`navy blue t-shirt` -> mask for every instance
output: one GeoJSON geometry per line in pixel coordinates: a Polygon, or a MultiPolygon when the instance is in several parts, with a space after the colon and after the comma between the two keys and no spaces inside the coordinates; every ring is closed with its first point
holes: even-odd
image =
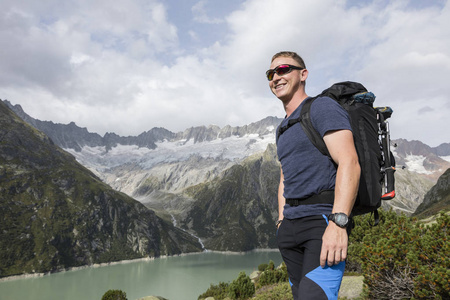
{"type": "MultiPolygon", "coordinates": [[[[300,123],[296,123],[278,137],[277,150],[278,158],[281,163],[284,177],[284,198],[305,198],[321,192],[325,190],[334,190],[336,177],[336,168],[333,162],[329,157],[322,154],[311,142],[302,129],[300,123]]],[[[349,117],[346,111],[335,101],[328,97],[319,97],[312,104],[310,113],[312,124],[322,137],[329,131],[338,130],[351,130],[349,117]]],[[[295,207],[285,206],[284,212],[284,216],[289,219],[297,218],[312,215],[331,213],[332,205],[322,204],[316,204],[312,205],[303,205],[295,207]]],[[[299,117],[304,100],[297,109],[287,118],[283,120],[280,126],[285,126],[290,119],[295,119],[299,117]]]]}

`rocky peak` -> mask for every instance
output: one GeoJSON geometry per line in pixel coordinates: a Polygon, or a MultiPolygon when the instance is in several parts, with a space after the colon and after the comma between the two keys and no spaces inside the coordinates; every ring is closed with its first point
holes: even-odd
{"type": "Polygon", "coordinates": [[[145,147],[149,149],[154,149],[158,146],[155,143],[165,141],[180,141],[184,143],[192,142],[197,143],[230,137],[233,136],[242,137],[249,134],[264,135],[270,133],[277,127],[281,120],[275,117],[268,117],[260,121],[247,125],[234,127],[230,126],[220,127],[215,125],[192,127],[181,132],[175,133],[163,128],[154,128],[135,136],[122,137],[114,133],[107,133],[102,137],[95,133],[91,133],[85,128],[80,128],[73,122],[66,124],[56,124],[52,122],[36,120],[25,113],[19,105],[12,106],[10,102],[6,100],[4,102],[25,121],[31,125],[47,134],[57,145],[65,149],[73,149],[79,153],[84,146],[95,147],[100,146],[105,148],[107,152],[118,145],[135,145],[139,147],[145,147]]]}

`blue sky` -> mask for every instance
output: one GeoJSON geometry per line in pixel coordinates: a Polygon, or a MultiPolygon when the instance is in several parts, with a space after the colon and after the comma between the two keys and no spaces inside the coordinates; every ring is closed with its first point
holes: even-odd
{"type": "Polygon", "coordinates": [[[199,125],[239,126],[257,121],[267,116],[285,116],[281,102],[271,94],[264,74],[274,53],[283,50],[293,50],[302,55],[310,72],[307,84],[307,94],[315,95],[333,83],[348,80],[359,81],[377,95],[376,106],[390,105],[394,110],[391,126],[392,137],[419,140],[431,146],[449,142],[450,88],[450,5],[448,1],[398,0],[394,1],[320,0],[232,0],[224,1],[202,0],[68,0],[64,1],[0,0],[0,39],[2,43],[0,50],[0,98],[22,106],[27,113],[35,118],[61,123],[75,122],[79,126],[100,134],[112,132],[122,135],[137,135],[154,127],[164,127],[175,132],[199,125]]]}

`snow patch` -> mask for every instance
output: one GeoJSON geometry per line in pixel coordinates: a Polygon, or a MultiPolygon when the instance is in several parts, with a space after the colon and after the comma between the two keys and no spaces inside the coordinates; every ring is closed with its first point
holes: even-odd
{"type": "Polygon", "coordinates": [[[450,156],[441,156],[439,157],[447,161],[448,162],[450,162],[450,156]]]}
{"type": "Polygon", "coordinates": [[[424,174],[428,175],[433,173],[430,171],[426,170],[423,164],[426,157],[425,157],[421,155],[414,155],[410,154],[405,158],[407,167],[410,171],[415,172],[420,174],[424,174]]]}
{"type": "Polygon", "coordinates": [[[234,161],[240,160],[253,154],[263,152],[270,143],[275,143],[275,135],[272,133],[262,136],[255,134],[249,134],[242,137],[234,136],[208,141],[194,143],[193,139],[188,140],[168,141],[156,142],[156,149],[151,149],[134,145],[117,145],[107,152],[105,147],[92,147],[84,146],[81,152],[77,152],[72,149],[65,149],[84,165],[90,168],[98,171],[119,166],[125,164],[137,164],[145,169],[149,169],[161,163],[169,163],[185,161],[189,160],[193,156],[199,156],[206,159],[218,159],[234,161]]]}

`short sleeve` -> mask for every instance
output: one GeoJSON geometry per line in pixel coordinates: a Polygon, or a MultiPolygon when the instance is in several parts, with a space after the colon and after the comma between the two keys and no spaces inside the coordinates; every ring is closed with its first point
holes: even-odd
{"type": "Polygon", "coordinates": [[[313,102],[311,106],[311,112],[310,112],[312,124],[322,137],[329,131],[340,130],[351,130],[350,119],[348,114],[344,108],[338,103],[332,99],[328,97],[320,97],[313,102]]]}

